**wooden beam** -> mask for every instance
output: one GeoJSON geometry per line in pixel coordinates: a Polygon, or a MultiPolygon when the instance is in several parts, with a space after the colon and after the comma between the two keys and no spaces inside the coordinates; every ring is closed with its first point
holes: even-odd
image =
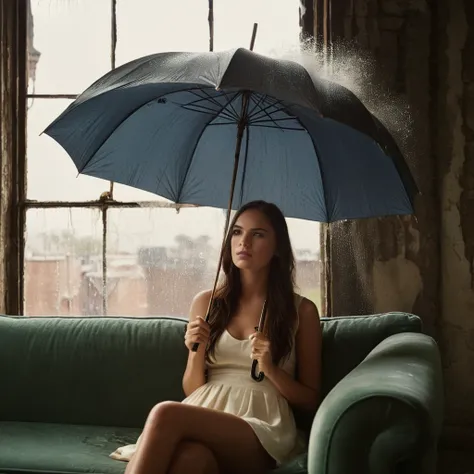
{"type": "Polygon", "coordinates": [[[0,311],[11,314],[21,314],[23,299],[23,280],[22,275],[24,216],[20,203],[24,201],[26,193],[25,181],[26,149],[26,123],[27,59],[27,22],[28,0],[18,0],[14,2],[8,0],[0,0],[0,59],[1,63],[0,84],[0,121],[1,125],[0,140],[1,153],[0,158],[0,185],[1,190],[0,207],[0,275],[0,311]]]}

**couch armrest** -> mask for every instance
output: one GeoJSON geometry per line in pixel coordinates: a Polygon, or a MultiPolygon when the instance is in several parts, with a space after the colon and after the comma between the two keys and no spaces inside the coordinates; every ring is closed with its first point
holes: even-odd
{"type": "Polygon", "coordinates": [[[335,386],[323,401],[314,419],[310,436],[308,458],[308,474],[376,474],[392,472],[394,465],[406,463],[404,473],[413,460],[425,464],[423,458],[428,451],[433,452],[441,429],[443,414],[443,397],[441,363],[438,348],[433,339],[426,335],[417,333],[401,333],[385,339],[368,355],[364,361],[335,386]]]}

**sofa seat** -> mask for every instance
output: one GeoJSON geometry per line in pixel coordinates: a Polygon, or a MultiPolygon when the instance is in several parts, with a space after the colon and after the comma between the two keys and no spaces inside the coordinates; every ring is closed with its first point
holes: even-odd
{"type": "MultiPolygon", "coordinates": [[[[142,430],[131,428],[124,428],[83,425],[70,425],[50,423],[6,422],[0,422],[0,474],[24,473],[59,474],[86,473],[115,474],[123,474],[126,463],[112,459],[108,455],[120,446],[134,443],[142,430]]],[[[272,474],[307,474],[307,453],[298,457],[274,470],[272,474]]]]}
{"type": "Polygon", "coordinates": [[[35,473],[89,473],[122,474],[127,464],[113,459],[108,456],[118,447],[135,442],[141,431],[140,429],[67,424],[16,422],[0,422],[0,473],[28,472],[35,473]]]}

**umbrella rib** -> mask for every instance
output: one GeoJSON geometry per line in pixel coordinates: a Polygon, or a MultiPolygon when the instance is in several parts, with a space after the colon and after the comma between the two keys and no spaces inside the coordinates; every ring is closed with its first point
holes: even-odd
{"type": "Polygon", "coordinates": [[[234,121],[230,121],[232,122],[224,122],[210,123],[209,126],[213,126],[228,125],[236,125],[236,122],[234,121]]]}
{"type": "MultiPolygon", "coordinates": [[[[267,128],[273,128],[283,130],[284,130],[306,131],[305,130],[304,128],[298,128],[281,126],[276,124],[275,126],[269,125],[261,125],[261,123],[265,123],[263,121],[262,122],[254,123],[253,122],[248,125],[251,126],[267,128]]],[[[235,125],[235,122],[220,122],[216,123],[210,123],[209,126],[231,125],[235,125]]],[[[271,121],[267,121],[267,123],[271,123],[271,121]]]]}
{"type": "MultiPolygon", "coordinates": [[[[230,115],[234,114],[234,117],[237,122],[239,119],[239,115],[235,108],[233,107],[232,102],[238,97],[239,93],[234,94],[234,96],[230,99],[225,91],[220,91],[226,98],[227,100],[226,109],[228,105],[229,107],[230,105],[231,111],[227,110],[227,111],[230,115]]],[[[207,94],[207,91],[202,91],[206,94],[207,94]]],[[[220,103],[219,106],[221,105],[220,103]]]]}
{"type": "Polygon", "coordinates": [[[285,131],[285,130],[290,131],[305,131],[305,129],[301,128],[283,127],[276,124],[275,126],[269,125],[264,125],[256,124],[258,125],[251,124],[251,126],[266,128],[271,128],[280,130],[285,131]]]}
{"type": "MultiPolygon", "coordinates": [[[[189,161],[181,183],[176,201],[176,203],[179,203],[181,198],[182,191],[190,169],[197,147],[205,131],[215,117],[209,120],[204,126],[196,140],[192,153],[191,153],[189,161]]],[[[222,107],[221,111],[228,105],[226,104],[222,107]]],[[[221,115],[218,112],[217,116],[221,115]]]]}
{"type": "MultiPolygon", "coordinates": [[[[277,106],[279,104],[283,104],[281,103],[283,102],[279,101],[278,102],[271,104],[270,104],[263,108],[255,112],[250,116],[249,115],[249,119],[258,119],[262,117],[257,116],[262,113],[268,115],[267,110],[277,106]]],[[[276,110],[270,113],[278,113],[278,112],[286,110],[286,106],[276,110]]]]}
{"type": "MultiPolygon", "coordinates": [[[[236,122],[239,120],[239,116],[236,110],[233,108],[232,103],[235,98],[238,97],[239,93],[235,93],[233,97],[229,98],[227,94],[223,93],[227,100],[228,101],[223,105],[217,101],[211,100],[211,103],[217,104],[221,111],[200,105],[194,105],[200,102],[208,99],[200,97],[200,100],[191,102],[190,104],[181,105],[182,107],[195,112],[202,112],[199,109],[211,111],[213,114],[217,112],[219,116],[223,116],[229,120],[236,122]],[[226,109],[230,105],[232,110],[226,109]]],[[[197,94],[193,94],[195,95],[200,96],[197,94]]]]}
{"type": "Polygon", "coordinates": [[[203,92],[203,93],[208,96],[204,97],[196,92],[196,91],[191,92],[191,94],[192,94],[199,98],[198,102],[204,100],[210,101],[210,102],[215,104],[216,106],[220,107],[221,105],[215,98],[206,92],[202,89],[200,89],[199,92],[203,92]]]}
{"type": "MultiPolygon", "coordinates": [[[[230,120],[234,120],[235,122],[235,118],[229,114],[224,110],[220,112],[217,110],[202,106],[196,107],[190,106],[187,104],[183,105],[181,105],[181,107],[187,110],[194,112],[208,114],[215,116],[217,113],[217,115],[221,115],[230,120]]],[[[175,105],[179,105],[181,104],[177,104],[175,105]]]]}
{"type": "MultiPolygon", "coordinates": [[[[274,124],[277,128],[281,128],[281,126],[279,126],[271,116],[266,110],[267,109],[262,109],[265,115],[268,117],[269,121],[273,122],[274,124]]],[[[253,125],[253,122],[249,122],[252,123],[253,125]]]]}
{"type": "Polygon", "coordinates": [[[259,98],[258,102],[256,101],[254,95],[256,94],[252,94],[250,98],[254,103],[254,107],[249,111],[248,116],[250,118],[251,118],[256,108],[260,106],[260,104],[266,100],[267,96],[268,95],[260,94],[259,93],[259,98]]]}
{"type": "MultiPolygon", "coordinates": [[[[218,103],[219,102],[210,101],[209,104],[213,104],[216,103],[218,107],[214,109],[210,107],[206,107],[205,105],[198,104],[198,103],[203,101],[207,101],[207,99],[203,98],[198,101],[194,101],[183,105],[181,103],[181,106],[189,110],[195,111],[199,111],[199,109],[206,110],[208,110],[214,113],[218,112],[218,109],[222,107],[222,104],[218,103]]],[[[227,115],[228,113],[229,118],[234,118],[227,112],[229,111],[225,111],[227,115]]]]}
{"type": "Polygon", "coordinates": [[[285,106],[276,109],[269,112],[267,111],[273,107],[276,107],[276,104],[273,104],[257,112],[252,116],[252,120],[259,120],[265,116],[274,115],[275,115],[280,112],[283,112],[288,114],[287,109],[285,106]]]}
{"type": "Polygon", "coordinates": [[[259,113],[255,114],[252,120],[256,120],[257,121],[261,119],[266,116],[276,115],[277,114],[281,112],[286,113],[289,115],[285,106],[278,109],[268,112],[268,109],[272,108],[270,107],[269,107],[264,110],[262,109],[259,113]]]}
{"type": "Polygon", "coordinates": [[[254,121],[251,122],[252,125],[262,123],[275,122],[279,122],[291,120],[295,120],[295,117],[293,116],[288,116],[288,117],[273,119],[261,119],[254,121]]]}
{"type": "MultiPolygon", "coordinates": [[[[235,115],[235,119],[238,121],[240,119],[240,115],[234,107],[232,103],[240,94],[240,92],[237,92],[232,99],[231,99],[227,101],[226,108],[228,104],[235,115]]],[[[227,98],[228,98],[227,93],[224,91],[222,91],[223,95],[227,98]]]]}
{"type": "MultiPolygon", "coordinates": [[[[227,93],[223,92],[223,95],[228,99],[227,102],[222,110],[225,110],[226,114],[231,115],[231,117],[230,118],[234,120],[233,124],[234,123],[238,123],[241,119],[239,114],[233,106],[232,103],[236,98],[238,98],[241,93],[242,92],[237,92],[231,97],[228,96],[227,93]],[[228,106],[230,106],[231,110],[227,109],[228,106]],[[232,111],[236,115],[232,116],[232,111]]],[[[222,112],[218,114],[220,116],[222,112]]]]}
{"type": "MultiPolygon", "coordinates": [[[[237,121],[239,120],[239,116],[237,112],[232,105],[232,101],[236,98],[238,94],[233,97],[230,101],[227,95],[224,91],[222,91],[222,95],[224,95],[228,101],[224,108],[226,108],[229,104],[232,110],[230,112],[229,110],[225,111],[230,117],[237,121]],[[232,117],[232,111],[236,115],[232,117]]],[[[193,94],[200,98],[200,100],[195,102],[199,102],[204,100],[208,100],[212,103],[216,105],[218,108],[222,106],[222,104],[220,103],[206,91],[202,90],[201,92],[208,96],[207,97],[207,98],[201,96],[195,92],[193,94]]],[[[220,116],[224,110],[223,108],[219,114],[220,116]]]]}
{"type": "Polygon", "coordinates": [[[213,98],[209,99],[206,97],[201,97],[194,93],[192,94],[195,95],[199,97],[199,99],[188,103],[185,105],[192,105],[197,104],[204,101],[215,105],[218,107],[219,107],[223,104],[221,104],[217,101],[212,99],[213,98]]]}
{"type": "Polygon", "coordinates": [[[320,156],[317,145],[311,134],[307,130],[307,129],[301,121],[299,117],[295,117],[295,120],[307,131],[310,138],[312,142],[315,152],[317,162],[320,173],[322,186],[326,217],[326,223],[330,223],[329,215],[327,198],[326,191],[326,186],[324,177],[324,173],[319,161],[319,156],[320,156]]]}

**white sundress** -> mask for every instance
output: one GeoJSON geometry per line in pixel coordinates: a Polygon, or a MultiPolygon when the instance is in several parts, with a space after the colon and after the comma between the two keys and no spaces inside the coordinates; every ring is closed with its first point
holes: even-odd
{"type": "MultiPolygon", "coordinates": [[[[305,449],[303,438],[298,432],[292,410],[287,401],[279,392],[275,386],[266,378],[261,382],[257,382],[252,379],[250,374],[252,362],[250,357],[251,345],[248,339],[243,340],[235,339],[226,329],[216,344],[214,362],[208,366],[208,381],[183,400],[182,403],[214,409],[239,416],[250,425],[264,448],[273,459],[280,465],[305,449]]],[[[129,445],[118,449],[110,456],[115,459],[128,461],[136,449],[136,445],[129,445]]],[[[279,366],[294,378],[295,375],[296,359],[294,343],[290,356],[279,366]]],[[[296,294],[295,302],[298,309],[302,297],[296,294]]]]}

